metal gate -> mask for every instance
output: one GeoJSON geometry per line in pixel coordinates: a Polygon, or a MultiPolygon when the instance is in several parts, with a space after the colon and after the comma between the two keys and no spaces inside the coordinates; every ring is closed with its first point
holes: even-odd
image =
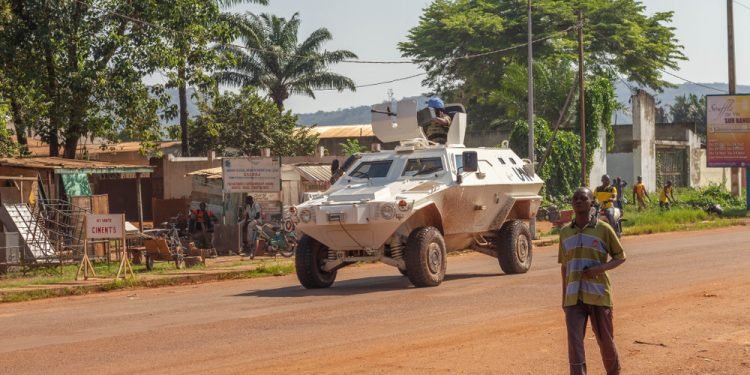
{"type": "Polygon", "coordinates": [[[689,182],[687,149],[657,149],[656,156],[657,167],[656,172],[657,186],[661,187],[665,185],[667,181],[672,181],[674,187],[687,187],[689,182]]]}

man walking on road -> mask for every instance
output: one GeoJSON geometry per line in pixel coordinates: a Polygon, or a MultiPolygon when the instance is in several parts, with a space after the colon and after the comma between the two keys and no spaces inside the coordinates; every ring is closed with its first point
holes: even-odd
{"type": "Polygon", "coordinates": [[[567,330],[569,361],[571,374],[586,374],[586,364],[584,348],[584,341],[587,322],[589,318],[600,349],[607,375],[619,374],[621,369],[617,350],[614,340],[611,284],[606,271],[613,269],[625,262],[626,257],[620,242],[611,226],[598,220],[590,214],[594,198],[589,188],[581,187],[573,195],[572,203],[575,214],[575,220],[561,230],[560,235],[558,261],[561,265],[563,306],[567,330]]]}

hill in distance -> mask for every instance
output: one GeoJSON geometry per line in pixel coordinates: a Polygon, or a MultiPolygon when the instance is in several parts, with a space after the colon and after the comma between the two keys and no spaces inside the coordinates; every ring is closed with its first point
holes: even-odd
{"type": "MultiPolygon", "coordinates": [[[[321,126],[330,125],[370,124],[370,112],[371,104],[334,111],[320,111],[313,113],[298,114],[299,124],[305,126],[317,124],[321,126]]],[[[728,85],[724,83],[713,83],[699,84],[685,83],[673,88],[667,88],[663,92],[655,94],[652,90],[645,90],[654,96],[658,107],[667,107],[673,105],[676,97],[684,95],[694,94],[700,97],[709,94],[719,94],[728,92],[728,85]]],[[[631,124],[632,120],[629,112],[630,104],[631,89],[622,82],[618,82],[615,88],[617,99],[628,111],[618,112],[614,121],[618,124],[631,124]]],[[[427,98],[420,96],[403,98],[417,100],[418,108],[422,108],[427,98]]],[[[750,93],[750,85],[737,85],[737,93],[750,93]]]]}

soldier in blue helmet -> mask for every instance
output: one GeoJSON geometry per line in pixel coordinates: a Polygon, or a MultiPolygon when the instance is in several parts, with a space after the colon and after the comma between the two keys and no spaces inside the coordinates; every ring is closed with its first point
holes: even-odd
{"type": "Polygon", "coordinates": [[[433,109],[435,113],[435,117],[426,125],[424,130],[428,140],[441,144],[445,144],[447,140],[447,134],[452,121],[452,119],[446,112],[444,103],[439,97],[432,97],[427,102],[427,107],[433,109]]]}

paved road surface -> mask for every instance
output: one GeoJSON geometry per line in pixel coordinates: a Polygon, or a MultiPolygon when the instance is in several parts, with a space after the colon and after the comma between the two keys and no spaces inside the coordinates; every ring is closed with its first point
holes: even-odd
{"type": "MultiPolygon", "coordinates": [[[[560,275],[555,246],[536,249],[532,270],[524,275],[503,276],[495,259],[474,253],[449,257],[447,280],[437,288],[414,289],[396,269],[381,265],[367,265],[343,269],[332,289],[311,291],[300,288],[294,276],[211,283],[201,285],[125,291],[104,294],[0,305],[0,374],[96,374],[315,373],[509,373],[531,374],[566,373],[567,367],[564,324],[560,304],[560,275]]],[[[716,230],[631,237],[624,240],[629,261],[611,273],[615,289],[615,329],[626,373],[750,373],[750,301],[746,292],[750,284],[750,230],[743,226],[716,230]]],[[[590,372],[602,372],[594,339],[587,340],[590,372]]]]}

